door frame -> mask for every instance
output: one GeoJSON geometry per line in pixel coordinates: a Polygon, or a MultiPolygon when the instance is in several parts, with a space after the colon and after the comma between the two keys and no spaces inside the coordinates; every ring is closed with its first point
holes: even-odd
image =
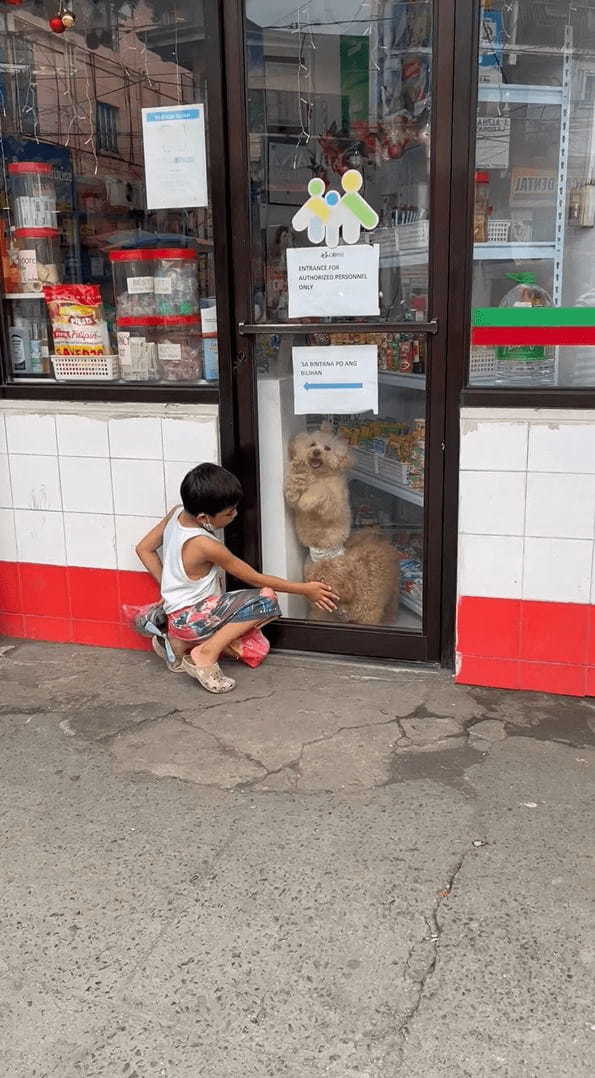
{"type": "MultiPolygon", "coordinates": [[[[479,4],[459,0],[433,0],[432,143],[430,178],[430,317],[438,322],[438,333],[428,338],[430,363],[426,391],[428,431],[424,521],[425,572],[423,634],[379,627],[317,623],[313,634],[313,624],[285,619],[271,627],[271,638],[276,647],[406,661],[440,661],[451,666],[453,655],[456,572],[458,460],[458,413],[468,327],[466,302],[461,303],[461,287],[470,257],[471,189],[470,160],[473,54],[479,4]],[[464,117],[455,127],[453,120],[456,115],[464,117]],[[461,60],[466,57],[469,65],[461,69],[461,60]]],[[[253,359],[253,337],[240,328],[252,322],[252,288],[250,266],[250,191],[244,51],[244,0],[223,0],[209,20],[217,23],[217,39],[222,42],[223,95],[220,132],[225,131],[225,146],[216,156],[228,166],[212,177],[220,186],[212,201],[219,203],[222,228],[223,190],[226,204],[226,310],[219,322],[230,348],[226,377],[222,374],[222,463],[238,472],[246,495],[240,523],[230,535],[230,546],[250,563],[261,565],[261,550],[256,375],[253,359]]],[[[220,263],[217,294],[224,266],[220,263]]],[[[211,134],[213,148],[218,137],[211,134]]]]}

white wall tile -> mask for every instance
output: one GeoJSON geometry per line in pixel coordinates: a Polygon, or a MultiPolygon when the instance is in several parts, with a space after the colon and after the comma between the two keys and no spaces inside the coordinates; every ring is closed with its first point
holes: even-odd
{"type": "Polygon", "coordinates": [[[507,598],[519,598],[521,594],[523,547],[524,540],[520,537],[485,535],[461,535],[459,543],[459,575],[458,594],[464,596],[507,598]]]}
{"type": "Polygon", "coordinates": [[[8,457],[6,454],[0,454],[0,507],[7,508],[11,508],[13,504],[10,477],[8,457]]]}
{"type": "Polygon", "coordinates": [[[179,420],[167,418],[162,420],[163,430],[164,457],[165,461],[192,461],[192,466],[205,462],[219,463],[218,431],[215,419],[179,420]]]}
{"type": "Polygon", "coordinates": [[[5,415],[8,449],[10,453],[51,455],[56,453],[57,449],[56,440],[55,419],[53,415],[23,414],[19,415],[5,415]]]}
{"type": "Polygon", "coordinates": [[[162,461],[132,460],[113,459],[112,464],[112,474],[116,515],[158,516],[160,518],[165,515],[165,500],[163,466],[162,461]]]}
{"type": "Polygon", "coordinates": [[[45,512],[16,509],[15,514],[16,537],[18,557],[19,561],[46,564],[66,565],[63,517],[62,512],[45,512]]]}
{"type": "Polygon", "coordinates": [[[114,458],[146,459],[161,460],[163,456],[162,441],[161,420],[155,417],[137,418],[126,418],[111,419],[109,423],[110,455],[114,458]]]}
{"type": "Polygon", "coordinates": [[[460,466],[462,470],[515,471],[525,471],[527,466],[527,452],[528,424],[524,422],[492,422],[477,420],[463,419],[461,423],[461,449],[460,466]]]}
{"type": "Polygon", "coordinates": [[[529,471],[586,474],[595,474],[595,424],[563,423],[531,423],[529,434],[529,471]]]}
{"type": "Polygon", "coordinates": [[[109,460],[89,457],[61,457],[60,462],[60,471],[64,511],[95,513],[113,513],[110,467],[109,460]]]}
{"type": "Polygon", "coordinates": [[[6,437],[5,418],[3,414],[0,414],[0,453],[7,453],[7,442],[6,437]]]}
{"type": "Polygon", "coordinates": [[[136,545],[159,521],[161,517],[135,516],[117,516],[115,520],[116,528],[117,566],[119,570],[138,571],[145,571],[135,552],[136,545]]]}
{"type": "Polygon", "coordinates": [[[180,487],[182,480],[185,476],[196,464],[186,461],[170,461],[165,463],[166,504],[168,511],[175,506],[181,504],[180,487]]]}
{"type": "Polygon", "coordinates": [[[525,541],[525,552],[523,598],[528,600],[555,601],[570,603],[588,603],[590,598],[593,542],[589,540],[527,537],[525,541]]]}
{"type": "Polygon", "coordinates": [[[526,472],[484,472],[467,471],[460,474],[460,532],[465,533],[502,535],[522,535],[524,530],[524,521],[526,478],[526,472]]]}
{"type": "Polygon", "coordinates": [[[80,513],[64,513],[64,520],[67,565],[98,568],[117,568],[116,552],[115,523],[113,515],[80,513]]]}
{"type": "Polygon", "coordinates": [[[14,506],[18,508],[40,510],[62,510],[57,456],[44,456],[11,454],[9,458],[12,489],[14,506]]]}
{"type": "Polygon", "coordinates": [[[532,536],[590,539],[594,537],[595,519],[595,476],[579,475],[565,475],[546,473],[529,473],[527,480],[527,497],[526,534],[532,536]]]}
{"type": "Polygon", "coordinates": [[[0,508],[0,560],[9,561],[13,561],[17,560],[17,553],[15,529],[14,517],[14,513],[12,509],[0,508]]]}
{"type": "Polygon", "coordinates": [[[57,415],[56,420],[58,451],[60,455],[79,457],[94,457],[109,458],[108,429],[107,421],[84,416],[70,415],[57,415]]]}

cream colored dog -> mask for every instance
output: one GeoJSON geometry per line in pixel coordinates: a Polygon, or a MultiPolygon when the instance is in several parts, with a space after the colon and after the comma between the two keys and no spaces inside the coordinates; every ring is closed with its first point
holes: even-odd
{"type": "Polygon", "coordinates": [[[297,536],[309,551],[304,570],[305,580],[322,580],[331,585],[340,597],[338,613],[341,620],[363,624],[381,624],[395,592],[399,556],[389,542],[373,529],[363,529],[351,535],[351,513],[349,501],[347,474],[352,463],[349,448],[342,439],[334,435],[330,426],[324,425],[319,431],[297,435],[289,445],[289,458],[285,486],[285,497],[294,514],[297,536]]]}

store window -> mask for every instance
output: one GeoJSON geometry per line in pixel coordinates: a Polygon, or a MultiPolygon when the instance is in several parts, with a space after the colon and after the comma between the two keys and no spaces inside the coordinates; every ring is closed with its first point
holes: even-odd
{"type": "Polygon", "coordinates": [[[514,4],[493,0],[482,9],[478,67],[478,107],[476,135],[472,339],[469,370],[470,386],[523,387],[545,388],[595,386],[595,6],[587,0],[518,0],[514,4]]]}
{"type": "Polygon", "coordinates": [[[203,3],[181,0],[174,9],[164,0],[80,0],[60,23],[56,4],[48,2],[3,7],[0,17],[0,250],[3,280],[3,313],[8,350],[4,375],[9,382],[44,384],[111,382],[124,388],[132,384],[216,386],[218,379],[217,320],[208,171],[208,104],[203,3]]]}

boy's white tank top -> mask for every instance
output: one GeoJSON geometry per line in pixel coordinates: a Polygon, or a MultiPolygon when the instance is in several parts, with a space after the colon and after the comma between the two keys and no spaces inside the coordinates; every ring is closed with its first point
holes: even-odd
{"type": "Polygon", "coordinates": [[[183,546],[191,538],[202,536],[221,542],[218,537],[203,527],[198,526],[194,528],[182,526],[178,520],[184,508],[179,506],[174,512],[166,526],[163,534],[161,592],[164,603],[164,610],[168,614],[198,603],[212,595],[221,593],[221,585],[219,569],[215,564],[206,576],[196,580],[190,579],[185,572],[182,559],[183,546]]]}

